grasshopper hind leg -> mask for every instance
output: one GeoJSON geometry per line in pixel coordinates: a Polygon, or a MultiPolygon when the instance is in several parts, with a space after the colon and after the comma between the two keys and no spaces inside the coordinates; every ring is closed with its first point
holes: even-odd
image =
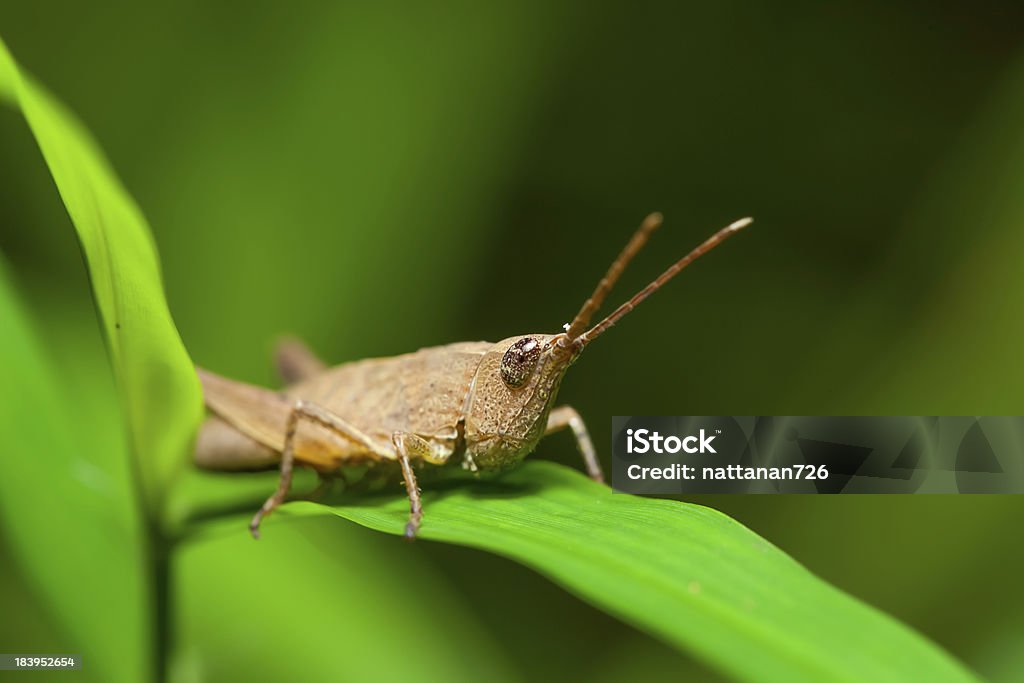
{"type": "Polygon", "coordinates": [[[249,527],[253,537],[258,539],[260,535],[259,527],[263,519],[284,502],[291,485],[295,458],[295,443],[300,418],[320,425],[335,432],[344,438],[360,445],[375,459],[392,461],[396,458],[392,452],[379,446],[365,434],[342,418],[314,403],[300,399],[295,402],[289,414],[286,425],[284,446],[281,456],[279,485],[276,491],[268,498],[260,509],[254,516],[249,527]]]}
{"type": "Polygon", "coordinates": [[[297,427],[298,412],[296,408],[290,415],[287,427],[285,446],[281,459],[279,484],[277,489],[264,503],[251,520],[249,528],[254,539],[260,539],[260,525],[264,517],[270,513],[284,502],[291,485],[294,466],[294,438],[297,427]]]}
{"type": "Polygon", "coordinates": [[[292,337],[286,337],[278,342],[275,350],[274,357],[277,372],[283,382],[288,385],[303,381],[314,377],[327,369],[327,365],[321,360],[299,339],[292,337]]]}
{"type": "Polygon", "coordinates": [[[279,456],[276,451],[247,436],[219,417],[211,416],[204,421],[197,437],[194,460],[200,468],[212,471],[261,471],[275,468],[279,462],[279,456]]]}

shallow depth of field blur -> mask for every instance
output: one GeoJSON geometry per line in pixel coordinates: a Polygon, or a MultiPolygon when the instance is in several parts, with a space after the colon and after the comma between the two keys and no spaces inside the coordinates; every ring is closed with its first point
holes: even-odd
{"type": "MultiPolygon", "coordinates": [[[[406,3],[173,3],[125,5],[43,1],[0,5],[0,32],[17,59],[78,114],[95,135],[153,226],[172,314],[195,362],[228,376],[272,386],[271,348],[278,334],[297,333],[329,362],[400,353],[428,345],[558,330],[574,313],[644,214],[660,209],[667,221],[609,299],[616,305],[716,228],[747,214],[756,224],[665,288],[587,351],[567,377],[560,395],[584,416],[605,459],[611,415],[622,414],[1020,414],[1024,405],[1024,319],[1019,314],[1024,282],[1024,9],[998,3],[708,3],[688,7],[580,2],[406,3]]],[[[588,675],[592,680],[710,678],[714,675],[667,647],[597,611],[527,569],[481,552],[425,542],[410,546],[336,519],[274,526],[281,544],[199,543],[176,561],[177,599],[192,606],[229,595],[247,606],[304,578],[259,571],[291,542],[366,549],[357,579],[316,568],[323,601],[280,616],[283,622],[233,631],[231,615],[193,610],[178,638],[223,638],[226,652],[246,638],[255,652],[278,648],[275,632],[303,622],[340,642],[358,623],[360,581],[413,586],[422,575],[447,588],[444,601],[475,618],[495,646],[466,660],[533,680],[588,675]]],[[[1024,677],[1024,553],[1018,539],[1024,496],[706,496],[696,500],[732,515],[829,581],[928,635],[983,675],[1006,682],[1024,677]]],[[[109,372],[71,225],[20,114],[0,109],[0,248],[73,392],[109,372]]],[[[0,652],[66,652],[60,634],[0,537],[0,652]]],[[[118,430],[112,385],[108,395],[80,397],[100,429],[118,430]]],[[[361,635],[382,657],[419,656],[397,634],[361,635]]],[[[544,441],[535,455],[579,466],[570,436],[544,441]]],[[[450,628],[444,611],[411,630],[450,628]]],[[[235,672],[260,665],[239,654],[235,672]]]]}

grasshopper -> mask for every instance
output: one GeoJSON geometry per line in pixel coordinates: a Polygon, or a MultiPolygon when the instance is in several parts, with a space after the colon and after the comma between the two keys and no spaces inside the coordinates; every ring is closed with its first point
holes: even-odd
{"type": "Polygon", "coordinates": [[[753,221],[747,217],[722,228],[594,326],[587,327],[625,268],[663,221],[656,212],[646,218],[562,333],[517,335],[498,342],[461,342],[388,358],[374,358],[347,363],[329,369],[297,341],[288,342],[277,349],[277,366],[287,386],[281,393],[231,380],[197,368],[210,416],[203,424],[197,440],[195,461],[202,468],[224,471],[280,468],[279,486],[252,518],[249,531],[258,539],[261,521],[286,500],[296,463],[316,470],[323,485],[354,465],[401,474],[411,507],[404,537],[411,540],[416,536],[424,513],[415,470],[456,465],[475,473],[504,470],[520,463],[544,436],[567,428],[572,431],[589,476],[602,483],[604,479],[594,446],[581,416],[569,405],[554,406],[561,379],[585,347],[698,258],[753,221]]]}

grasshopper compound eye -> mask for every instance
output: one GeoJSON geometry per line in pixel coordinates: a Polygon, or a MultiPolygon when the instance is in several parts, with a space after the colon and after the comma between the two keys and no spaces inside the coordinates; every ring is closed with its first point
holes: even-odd
{"type": "Polygon", "coordinates": [[[530,376],[536,366],[541,353],[541,345],[536,339],[529,337],[524,337],[511,345],[504,355],[500,367],[501,378],[508,387],[515,388],[523,385],[530,376]]]}

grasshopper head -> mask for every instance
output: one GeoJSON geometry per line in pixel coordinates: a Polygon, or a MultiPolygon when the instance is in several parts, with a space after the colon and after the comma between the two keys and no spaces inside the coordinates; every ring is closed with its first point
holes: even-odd
{"type": "Polygon", "coordinates": [[[554,335],[537,334],[511,337],[491,346],[477,368],[465,413],[466,465],[471,469],[502,469],[516,464],[532,450],[544,433],[548,417],[565,371],[578,357],[584,348],[695,260],[753,221],[749,218],[741,219],[720,230],[669,268],[665,272],[601,321],[588,329],[592,317],[599,308],[626,266],[645,244],[650,235],[662,222],[661,214],[655,213],[647,217],[570,323],[564,326],[564,332],[554,335]]]}
{"type": "Polygon", "coordinates": [[[576,358],[581,347],[558,345],[558,339],[566,335],[530,334],[505,339],[493,345],[485,354],[476,371],[466,413],[467,465],[485,470],[504,469],[516,464],[532,450],[543,434],[548,417],[564,373],[576,358]]]}

